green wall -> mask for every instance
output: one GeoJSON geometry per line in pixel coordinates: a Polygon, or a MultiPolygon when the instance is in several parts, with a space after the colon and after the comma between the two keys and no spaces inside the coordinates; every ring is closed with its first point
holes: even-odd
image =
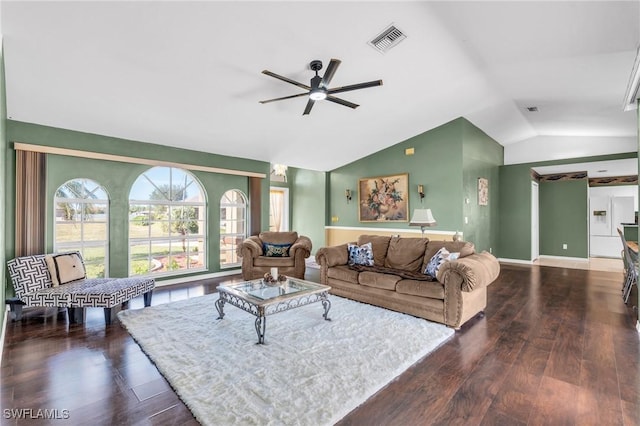
{"type": "Polygon", "coordinates": [[[539,186],[540,250],[540,255],[562,256],[582,258],[588,258],[588,240],[589,236],[588,223],[588,178],[580,180],[541,182],[539,186]],[[563,244],[567,244],[567,250],[563,249],[563,244]]]}
{"type": "Polygon", "coordinates": [[[289,181],[291,184],[290,192],[292,217],[291,215],[291,229],[296,231],[301,235],[308,236],[311,240],[313,245],[312,252],[314,254],[321,247],[325,246],[325,233],[324,229],[326,206],[325,190],[327,177],[325,172],[319,172],[296,168],[289,168],[289,181]]]}
{"type": "Polygon", "coordinates": [[[501,167],[499,171],[499,191],[500,229],[498,236],[498,250],[493,253],[502,258],[526,260],[531,261],[531,165],[513,165],[501,167]]]}
{"type": "Polygon", "coordinates": [[[492,251],[497,248],[499,228],[499,166],[503,165],[504,148],[468,121],[462,119],[461,123],[463,130],[463,216],[468,218],[468,224],[463,224],[464,239],[473,242],[479,251],[485,250],[492,251]],[[478,181],[480,177],[489,179],[489,201],[487,206],[479,206],[478,201],[478,181]]]}
{"type": "MultiPolygon", "coordinates": [[[[269,200],[269,163],[187,150],[84,133],[8,120],[7,125],[7,141],[75,149],[141,158],[254,172],[266,174],[267,178],[262,180],[261,196],[263,200],[269,200]]],[[[72,178],[83,177],[90,178],[105,186],[110,196],[110,259],[109,272],[112,277],[127,276],[128,211],[127,206],[130,187],[141,172],[147,170],[150,166],[110,161],[87,159],[57,155],[47,155],[47,225],[46,242],[48,252],[53,246],[52,226],[53,222],[52,202],[54,193],[59,185],[72,178]]],[[[227,189],[239,189],[248,195],[248,177],[205,172],[191,171],[200,182],[206,193],[208,205],[208,269],[205,273],[219,271],[219,226],[219,211],[218,204],[221,196],[227,189]]],[[[15,153],[10,142],[6,148],[8,169],[7,180],[8,199],[15,199],[15,153]]],[[[11,259],[14,253],[14,220],[13,213],[10,208],[7,214],[7,225],[6,256],[11,259]]],[[[269,202],[262,202],[261,214],[262,228],[268,230],[269,202]]]]}
{"type": "MultiPolygon", "coordinates": [[[[531,261],[531,167],[613,160],[638,157],[638,152],[625,153],[601,156],[583,157],[568,159],[500,166],[499,176],[500,186],[499,192],[500,226],[498,237],[498,249],[494,254],[501,258],[531,261]]],[[[541,249],[542,247],[542,236],[547,234],[547,230],[543,229],[540,223],[541,249]]],[[[547,207],[542,204],[542,199],[540,197],[540,211],[547,207]]],[[[571,256],[564,250],[563,256],[571,256]]]]}
{"type": "Polygon", "coordinates": [[[358,182],[360,178],[409,173],[409,218],[415,208],[430,208],[438,224],[429,230],[462,231],[466,240],[475,242],[477,250],[494,249],[497,245],[499,203],[499,167],[503,161],[503,148],[496,142],[464,118],[460,118],[329,172],[329,213],[327,219],[327,225],[354,227],[409,228],[408,222],[358,222],[358,182]],[[479,177],[489,178],[489,206],[478,206],[477,186],[479,177]],[[417,184],[424,184],[425,198],[421,201],[417,192],[417,184]],[[344,195],[345,189],[351,189],[354,199],[348,204],[344,195]],[[406,148],[415,148],[415,155],[405,155],[406,148]],[[468,225],[463,221],[468,217],[468,225]],[[332,221],[335,216],[338,220],[332,221]]]}
{"type": "Polygon", "coordinates": [[[451,231],[462,230],[463,214],[462,208],[463,190],[463,176],[461,172],[463,161],[462,126],[460,120],[456,120],[421,134],[334,170],[329,173],[329,214],[327,224],[337,226],[393,228],[409,228],[408,222],[358,222],[358,183],[361,178],[409,173],[409,202],[408,217],[416,208],[430,208],[438,224],[430,229],[451,231]],[[417,184],[424,184],[425,198],[421,201],[417,192],[417,184]],[[348,204],[344,194],[346,189],[351,189],[354,197],[348,204]],[[405,155],[405,148],[415,148],[415,155],[405,155]],[[336,217],[340,220],[332,222],[330,217],[336,217]]]}
{"type": "Polygon", "coordinates": [[[6,90],[4,60],[4,54],[2,45],[0,43],[0,176],[3,177],[3,181],[0,185],[0,295],[1,299],[0,308],[0,325],[5,315],[6,306],[4,302],[6,294],[6,286],[2,284],[6,282],[6,262],[7,258],[6,251],[5,234],[8,227],[6,224],[6,214],[7,206],[13,206],[12,203],[7,204],[6,199],[6,193],[7,183],[9,182],[8,175],[6,168],[6,149],[7,145],[6,128],[7,117],[6,100],[6,90]]]}

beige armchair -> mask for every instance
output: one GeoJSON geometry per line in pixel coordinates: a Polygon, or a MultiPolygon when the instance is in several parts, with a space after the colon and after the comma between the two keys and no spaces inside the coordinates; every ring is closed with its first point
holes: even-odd
{"type": "Polygon", "coordinates": [[[295,232],[263,232],[256,236],[252,236],[244,240],[237,248],[237,253],[242,259],[242,275],[244,280],[249,280],[261,278],[274,267],[278,268],[279,274],[301,279],[304,279],[305,269],[305,259],[310,256],[312,245],[311,240],[305,236],[300,236],[295,232]]]}

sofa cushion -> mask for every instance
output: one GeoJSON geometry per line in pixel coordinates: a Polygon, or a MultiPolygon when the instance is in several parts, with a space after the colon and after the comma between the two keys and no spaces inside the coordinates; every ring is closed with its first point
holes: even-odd
{"type": "Polygon", "coordinates": [[[295,266],[295,258],[291,257],[272,257],[260,256],[253,259],[253,265],[257,267],[291,267],[295,266]]]}
{"type": "Polygon", "coordinates": [[[397,293],[444,300],[445,295],[444,290],[444,285],[437,281],[421,281],[404,279],[396,282],[396,291],[397,293]]]}
{"type": "Polygon", "coordinates": [[[259,234],[259,238],[263,243],[282,244],[291,244],[295,243],[298,238],[298,233],[294,231],[290,232],[262,232],[259,234]]]}
{"type": "Polygon", "coordinates": [[[327,270],[327,277],[330,278],[348,282],[353,283],[358,283],[358,278],[359,272],[354,270],[349,269],[349,267],[345,265],[341,265],[332,267],[327,270]]]}
{"type": "Polygon", "coordinates": [[[365,271],[358,274],[358,281],[360,285],[371,287],[378,288],[386,290],[392,290],[392,291],[396,289],[396,283],[402,279],[397,276],[390,274],[374,272],[365,271]]]}
{"type": "Polygon", "coordinates": [[[390,268],[399,269],[416,272],[420,270],[423,263],[428,240],[419,238],[410,238],[392,237],[390,241],[384,266],[390,268]]]}
{"type": "Polygon", "coordinates": [[[269,243],[265,242],[263,245],[263,250],[264,256],[269,257],[289,257],[289,250],[292,244],[285,243],[279,244],[273,243],[269,243]]]}
{"type": "Polygon", "coordinates": [[[68,283],[86,278],[86,272],[82,257],[79,252],[68,252],[70,253],[50,254],[45,256],[45,260],[51,276],[52,284],[54,287],[59,285],[68,283]]]}
{"type": "Polygon", "coordinates": [[[374,266],[374,258],[371,243],[367,243],[359,246],[355,244],[348,244],[348,264],[351,265],[374,266]]]}
{"type": "Polygon", "coordinates": [[[385,260],[387,253],[391,237],[387,236],[363,235],[360,235],[357,242],[358,245],[362,245],[367,243],[371,243],[373,252],[374,262],[374,266],[385,266],[385,260]]]}

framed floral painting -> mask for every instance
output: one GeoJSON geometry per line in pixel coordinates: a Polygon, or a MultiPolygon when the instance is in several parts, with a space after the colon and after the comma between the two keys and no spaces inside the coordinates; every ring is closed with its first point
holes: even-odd
{"type": "Polygon", "coordinates": [[[408,173],[395,175],[359,179],[358,191],[359,209],[359,221],[364,222],[376,222],[385,221],[408,222],[408,173]]]}

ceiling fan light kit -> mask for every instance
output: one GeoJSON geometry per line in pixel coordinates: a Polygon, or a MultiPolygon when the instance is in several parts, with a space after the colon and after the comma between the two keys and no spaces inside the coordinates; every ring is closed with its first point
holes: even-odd
{"type": "Polygon", "coordinates": [[[308,96],[309,99],[302,115],[308,115],[316,101],[325,100],[355,109],[358,105],[340,98],[334,96],[332,94],[372,87],[379,86],[383,84],[382,80],[376,80],[368,82],[333,88],[328,87],[341,61],[337,59],[331,59],[330,63],[322,77],[317,74],[322,69],[323,65],[320,60],[313,60],[310,64],[310,69],[315,72],[315,76],[310,79],[310,86],[263,69],[262,73],[306,90],[306,92],[298,94],[261,101],[262,104],[304,96],[308,96]]]}

